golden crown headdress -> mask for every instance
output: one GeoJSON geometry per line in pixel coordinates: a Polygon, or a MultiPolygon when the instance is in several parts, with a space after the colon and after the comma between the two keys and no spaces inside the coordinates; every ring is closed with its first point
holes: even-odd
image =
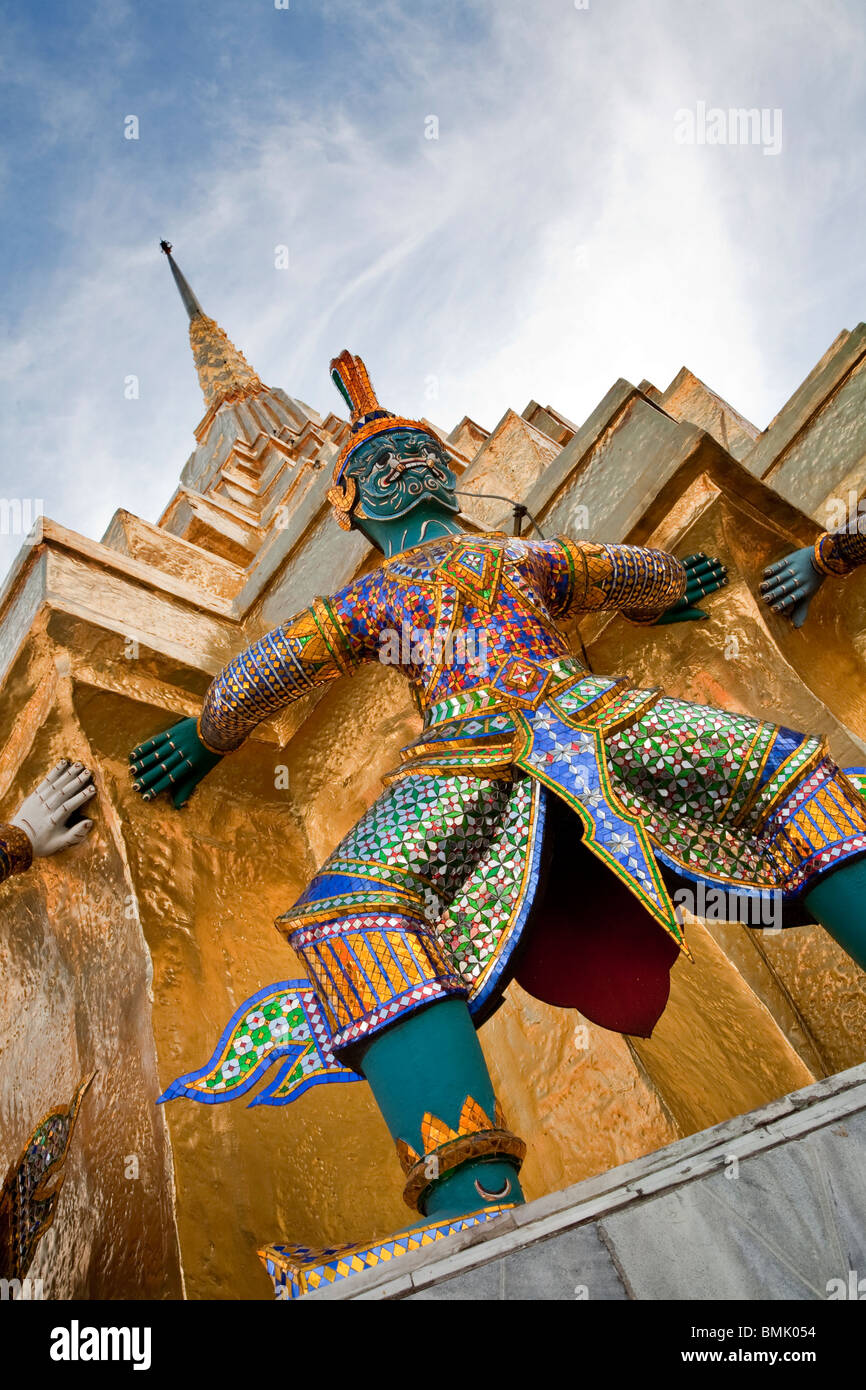
{"type": "Polygon", "coordinates": [[[344,350],[330,362],[331,378],[351,411],[351,429],[349,437],[338,455],[333,472],[333,486],[326,492],[336,519],[342,529],[352,530],[352,514],[357,510],[358,490],[356,480],[344,476],[345,467],[355,450],[372,438],[399,428],[406,428],[425,433],[438,444],[442,443],[422,421],[397,416],[381,407],[362,358],[344,350]]]}

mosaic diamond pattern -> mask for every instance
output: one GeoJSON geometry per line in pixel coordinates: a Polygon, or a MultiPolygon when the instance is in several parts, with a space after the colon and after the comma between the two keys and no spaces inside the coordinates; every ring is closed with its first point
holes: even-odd
{"type": "Polygon", "coordinates": [[[530,771],[534,771],[578,809],[583,810],[587,842],[630,886],[651,913],[681,945],[682,935],[674,910],[660,877],[639,819],[618,808],[605,785],[606,769],[599,760],[597,736],[589,730],[566,724],[553,707],[543,706],[539,710],[521,715],[529,734],[528,743],[517,760],[530,771]]]}
{"type": "Polygon", "coordinates": [[[691,876],[763,892],[795,892],[807,882],[816,850],[828,864],[857,850],[846,844],[860,828],[825,811],[819,844],[812,845],[806,837],[793,853],[798,826],[789,831],[783,852],[779,817],[786,804],[785,821],[815,790],[822,777],[803,779],[803,772],[823,757],[821,741],[743,716],[663,697],[646,714],[605,740],[612,787],[625,808],[643,821],[663,861],[691,876]],[[766,775],[781,754],[781,768],[766,775]]]}
{"type": "Polygon", "coordinates": [[[513,1207],[513,1203],[488,1207],[470,1215],[428,1224],[377,1243],[316,1250],[304,1246],[282,1244],[268,1246],[258,1253],[273,1281],[276,1300],[294,1300],[360,1272],[424,1248],[448,1236],[486,1223],[513,1207]]]}
{"type": "MultiPolygon", "coordinates": [[[[379,903],[383,910],[393,905],[394,886],[401,885],[404,903],[412,905],[413,920],[410,924],[403,911],[405,928],[418,937],[420,924],[427,923],[431,940],[438,942],[461,985],[469,990],[471,1006],[480,1007],[501,974],[531,902],[540,846],[542,792],[533,781],[506,782],[446,775],[424,775],[400,781],[389,787],[329,857],[300,902],[280,922],[296,949],[306,951],[312,938],[305,931],[315,922],[315,933],[352,933],[349,895],[318,895],[319,883],[326,889],[338,874],[361,876],[380,884],[379,903]]],[[[376,1026],[394,1019],[375,1010],[376,1026]]],[[[375,890],[363,895],[372,907],[375,890]]]]}

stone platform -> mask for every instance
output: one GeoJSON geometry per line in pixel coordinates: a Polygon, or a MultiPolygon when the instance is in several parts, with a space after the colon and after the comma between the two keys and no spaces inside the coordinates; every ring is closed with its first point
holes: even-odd
{"type": "Polygon", "coordinates": [[[307,1297],[315,1299],[529,1300],[826,1300],[831,1293],[848,1298],[861,1280],[860,1297],[866,1300],[866,1064],[784,1096],[768,1105],[508,1213],[480,1231],[454,1236],[436,1246],[307,1297]]]}

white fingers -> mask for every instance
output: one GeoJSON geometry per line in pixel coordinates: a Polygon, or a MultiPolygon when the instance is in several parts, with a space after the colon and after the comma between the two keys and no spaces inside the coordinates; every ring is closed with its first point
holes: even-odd
{"type": "Polygon", "coordinates": [[[58,850],[66,849],[82,843],[86,839],[92,828],[92,822],[88,820],[81,822],[67,831],[59,837],[58,846],[58,850]]]}
{"type": "Polygon", "coordinates": [[[68,795],[91,780],[92,774],[90,770],[79,763],[73,763],[67,770],[65,775],[59,779],[54,789],[68,795]]]}
{"type": "Polygon", "coordinates": [[[90,823],[69,827],[67,832],[66,819],[75,811],[96,795],[91,772],[81,763],[64,760],[56,765],[36,790],[22,803],[12,822],[24,829],[31,841],[35,857],[42,857],[56,853],[60,848],[81,843],[89,831],[90,823]]]}
{"type": "Polygon", "coordinates": [[[50,816],[52,824],[56,825],[65,821],[70,814],[81,805],[95,795],[96,789],[92,784],[71,796],[65,794],[59,806],[52,810],[50,816]]]}
{"type": "Polygon", "coordinates": [[[79,764],[74,764],[65,778],[52,786],[47,793],[41,797],[48,810],[53,812],[59,808],[91,780],[92,775],[90,771],[79,764]]]}
{"type": "Polygon", "coordinates": [[[39,785],[36,789],[36,793],[41,797],[43,797],[55,789],[59,781],[66,777],[70,764],[68,759],[64,759],[59,762],[39,785]]]}

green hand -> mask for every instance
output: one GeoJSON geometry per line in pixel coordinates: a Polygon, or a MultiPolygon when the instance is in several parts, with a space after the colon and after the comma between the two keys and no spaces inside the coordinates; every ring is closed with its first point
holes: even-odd
{"type": "Polygon", "coordinates": [[[827,577],[816,570],[812,562],[814,553],[811,545],[792,552],[781,560],[765,568],[760,589],[761,598],[775,612],[790,619],[796,629],[801,627],[806,619],[810,601],[827,577]]]}
{"type": "Polygon", "coordinates": [[[677,622],[703,620],[709,616],[707,612],[695,605],[700,599],[728,584],[727,570],[723,563],[702,553],[686,557],[682,562],[688,579],[684,596],[661,615],[653,626],[677,622]]]}
{"type": "Polygon", "coordinates": [[[136,747],[129,755],[130,770],[135,790],[148,802],[164,791],[170,791],[174,806],[178,808],[184,804],[200,781],[221,761],[221,755],[210,752],[198,738],[195,718],[186,718],[176,723],[162,733],[136,747]]]}

